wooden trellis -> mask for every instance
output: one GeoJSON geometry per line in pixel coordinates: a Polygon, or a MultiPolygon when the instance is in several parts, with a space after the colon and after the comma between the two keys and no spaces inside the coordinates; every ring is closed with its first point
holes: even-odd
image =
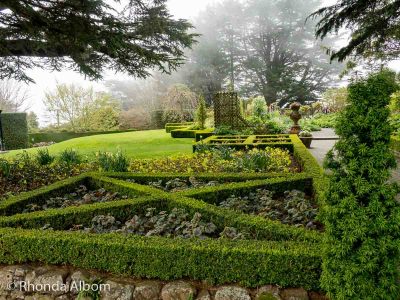
{"type": "Polygon", "coordinates": [[[239,129],[244,127],[248,127],[247,123],[244,119],[241,114],[240,107],[240,103],[237,92],[221,92],[214,95],[214,119],[216,127],[223,126],[228,126],[234,129],[239,129]]]}

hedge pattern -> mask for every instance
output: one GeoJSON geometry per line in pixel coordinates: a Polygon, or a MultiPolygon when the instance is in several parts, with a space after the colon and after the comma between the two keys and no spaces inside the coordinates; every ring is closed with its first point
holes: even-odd
{"type": "Polygon", "coordinates": [[[1,113],[1,119],[3,131],[5,148],[7,150],[23,149],[28,148],[28,134],[27,113],[1,113]]]}
{"type": "Polygon", "coordinates": [[[290,135],[254,135],[232,136],[216,136],[214,135],[200,141],[193,145],[193,152],[196,152],[197,148],[205,145],[210,147],[214,147],[225,146],[233,149],[240,150],[255,148],[263,149],[267,147],[280,148],[288,150],[292,153],[294,151],[293,142],[290,135]]]}
{"type": "Polygon", "coordinates": [[[319,248],[322,238],[321,233],[300,228],[214,206],[218,202],[218,198],[233,192],[242,194],[263,186],[279,194],[288,189],[299,189],[309,193],[315,193],[317,202],[319,193],[315,189],[320,187],[323,181],[321,169],[308,151],[296,136],[290,136],[293,152],[303,167],[303,172],[296,174],[197,174],[196,178],[203,180],[217,180],[221,182],[219,186],[198,188],[180,192],[166,192],[145,184],[152,181],[162,180],[166,181],[176,178],[189,178],[188,174],[158,174],[154,175],[125,173],[90,173],[62,181],[41,189],[10,198],[0,204],[0,237],[2,244],[0,251],[0,263],[9,264],[25,262],[39,262],[53,264],[68,264],[76,267],[103,270],[117,274],[166,280],[189,278],[195,280],[205,280],[213,284],[238,283],[251,287],[274,284],[284,287],[304,287],[308,289],[318,290],[321,271],[321,258],[319,248]],[[109,234],[91,234],[63,231],[75,224],[89,225],[94,216],[102,214],[111,214],[122,222],[135,214],[143,212],[150,206],[162,210],[169,210],[173,208],[183,208],[190,214],[200,212],[204,219],[214,223],[220,231],[227,226],[249,233],[255,240],[232,241],[224,240],[171,239],[160,237],[143,237],[131,235],[109,234]],[[50,196],[59,195],[71,191],[82,182],[94,188],[104,187],[106,189],[128,195],[130,199],[21,214],[23,207],[30,203],[39,203],[50,196]],[[57,231],[39,231],[46,223],[57,231]],[[135,184],[126,180],[134,178],[135,184]]]}
{"type": "Polygon", "coordinates": [[[184,129],[194,125],[196,123],[190,122],[187,122],[183,123],[169,123],[165,124],[165,127],[166,133],[170,133],[172,130],[179,129],[184,129]]]}
{"type": "Polygon", "coordinates": [[[195,139],[197,134],[199,136],[200,136],[204,134],[212,134],[214,130],[213,128],[210,128],[202,130],[190,129],[190,127],[186,128],[171,130],[171,137],[174,138],[191,138],[195,139]]]}

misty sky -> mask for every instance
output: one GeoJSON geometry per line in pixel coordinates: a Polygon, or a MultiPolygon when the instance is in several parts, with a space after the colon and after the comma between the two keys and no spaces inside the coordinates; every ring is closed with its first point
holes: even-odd
{"type": "MultiPolygon", "coordinates": [[[[54,89],[56,82],[63,83],[74,83],[86,86],[92,85],[96,90],[102,90],[103,88],[100,82],[91,82],[87,80],[82,76],[72,71],[55,72],[51,73],[44,70],[32,70],[27,73],[35,80],[36,84],[30,84],[29,88],[31,96],[30,101],[31,102],[29,111],[33,111],[38,115],[42,125],[48,121],[45,115],[42,100],[44,97],[44,92],[54,89]]],[[[190,19],[194,17],[203,9],[208,5],[220,0],[169,0],[168,4],[171,14],[178,18],[183,18],[190,19]]],[[[110,78],[123,80],[128,78],[123,75],[116,75],[112,73],[104,74],[104,79],[110,78]]],[[[325,0],[324,4],[329,5],[336,2],[336,0],[325,0]]],[[[400,71],[400,66],[398,69],[396,64],[392,65],[400,71]]]]}

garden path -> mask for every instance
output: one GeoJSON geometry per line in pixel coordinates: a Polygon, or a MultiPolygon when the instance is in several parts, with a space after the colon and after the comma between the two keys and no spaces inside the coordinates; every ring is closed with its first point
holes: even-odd
{"type": "MultiPolygon", "coordinates": [[[[310,151],[317,160],[322,165],[324,159],[329,150],[335,145],[336,141],[334,140],[314,140],[312,143],[310,151]]],[[[316,137],[337,137],[333,129],[322,129],[321,131],[317,132],[313,132],[313,136],[316,137]]],[[[400,157],[397,158],[398,164],[398,168],[392,172],[392,180],[398,182],[400,182],[400,157]]]]}

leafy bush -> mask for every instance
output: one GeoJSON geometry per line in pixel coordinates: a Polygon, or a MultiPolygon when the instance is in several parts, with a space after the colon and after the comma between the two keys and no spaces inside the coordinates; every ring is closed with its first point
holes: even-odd
{"type": "Polygon", "coordinates": [[[55,159],[55,156],[51,155],[50,154],[48,149],[47,148],[38,149],[38,150],[36,154],[36,160],[38,163],[38,164],[43,166],[45,165],[49,165],[53,163],[55,159]]]}
{"type": "Polygon", "coordinates": [[[71,166],[80,164],[82,161],[82,159],[80,155],[76,150],[72,149],[66,149],[62,151],[59,156],[59,160],[60,164],[64,164],[68,166],[71,166]]]}
{"type": "Polygon", "coordinates": [[[329,114],[318,114],[314,116],[312,120],[313,124],[314,124],[322,128],[335,128],[338,115],[337,113],[333,113],[329,114]]]}
{"type": "Polygon", "coordinates": [[[257,97],[253,99],[252,104],[252,116],[255,118],[263,120],[265,119],[268,113],[267,110],[266,102],[264,98],[265,97],[257,97]]]}
{"type": "Polygon", "coordinates": [[[335,299],[399,299],[399,276],[400,208],[395,199],[398,188],[394,185],[387,183],[391,169],[396,165],[394,157],[389,148],[391,128],[388,122],[389,112],[388,106],[391,94],[397,89],[394,73],[384,70],[365,79],[355,81],[349,87],[349,104],[338,118],[336,130],[340,138],[333,151],[329,153],[326,165],[332,172],[329,187],[326,194],[326,203],[322,215],[326,232],[326,237],[323,249],[323,263],[322,286],[328,293],[329,297],[335,299]]]}
{"type": "Polygon", "coordinates": [[[299,123],[302,129],[302,130],[311,132],[320,131],[321,131],[321,128],[313,118],[304,118],[300,120],[300,123],[299,123]]]}
{"type": "Polygon", "coordinates": [[[128,171],[129,161],[125,154],[120,151],[120,150],[115,153],[107,152],[98,152],[96,155],[97,159],[97,163],[101,171],[110,172],[124,172],[128,171]]]}

